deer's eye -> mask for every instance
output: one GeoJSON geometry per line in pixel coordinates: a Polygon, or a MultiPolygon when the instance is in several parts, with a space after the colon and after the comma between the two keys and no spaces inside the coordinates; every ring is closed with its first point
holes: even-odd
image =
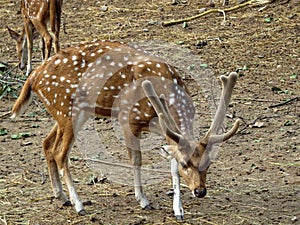
{"type": "Polygon", "coordinates": [[[184,171],[184,172],[187,176],[190,172],[192,170],[189,168],[185,168],[184,171]]]}

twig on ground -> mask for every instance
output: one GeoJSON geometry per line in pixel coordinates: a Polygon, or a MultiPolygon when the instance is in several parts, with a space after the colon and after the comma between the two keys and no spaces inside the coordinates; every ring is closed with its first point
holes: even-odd
{"type": "MultiPolygon", "coordinates": [[[[7,61],[7,63],[16,63],[20,61],[18,60],[9,60],[11,61],[7,61]]],[[[33,63],[42,62],[42,60],[32,60],[33,63]]],[[[17,66],[18,66],[18,65],[17,64],[17,66]]]]}
{"type": "MultiPolygon", "coordinates": [[[[281,1],[275,5],[275,7],[279,5],[283,5],[289,3],[290,1],[291,0],[287,0],[282,2],[281,1]]],[[[276,0],[274,0],[274,1],[275,1],[276,0]]]]}
{"type": "Polygon", "coordinates": [[[24,84],[26,82],[22,80],[21,79],[9,77],[5,77],[2,75],[0,75],[0,83],[6,84],[10,84],[10,85],[14,84],[18,84],[20,83],[24,84]],[[14,80],[16,81],[7,81],[8,79],[14,80]]]}
{"type": "Polygon", "coordinates": [[[267,4],[272,2],[272,0],[251,0],[246,2],[229,8],[222,9],[211,9],[209,10],[194,16],[176,20],[167,21],[162,23],[163,26],[168,26],[184,22],[186,22],[202,17],[212,13],[216,13],[223,12],[223,15],[227,12],[236,10],[249,5],[258,5],[267,4]]]}
{"type": "Polygon", "coordinates": [[[245,124],[246,125],[237,132],[240,133],[245,130],[250,126],[255,124],[258,120],[261,120],[271,118],[275,118],[283,116],[281,115],[274,115],[272,116],[260,116],[256,118],[251,122],[250,123],[246,123],[244,119],[242,118],[240,118],[245,124]]]}
{"type": "MultiPolygon", "coordinates": [[[[9,70],[7,71],[6,71],[4,75],[9,74],[11,73],[9,72],[11,72],[17,68],[19,66],[17,65],[13,67],[9,70]]],[[[8,65],[7,64],[7,66],[8,66],[8,65]]]]}
{"type": "Polygon", "coordinates": [[[51,201],[56,197],[54,197],[50,195],[46,195],[48,196],[39,197],[41,198],[30,199],[30,202],[36,202],[46,200],[50,200],[51,201]]]}
{"type": "MultiPolygon", "coordinates": [[[[101,160],[89,158],[83,158],[83,160],[88,161],[95,163],[101,163],[105,165],[117,166],[123,168],[127,168],[132,169],[132,166],[131,165],[127,165],[118,163],[114,163],[108,162],[104,160],[101,160]]],[[[169,174],[169,171],[158,169],[142,168],[140,169],[143,171],[151,171],[161,173],[169,174]]]]}
{"type": "MultiPolygon", "coordinates": [[[[9,76],[11,72],[17,68],[19,66],[17,65],[15,66],[10,69],[6,71],[5,72],[2,76],[0,73],[0,83],[7,84],[13,84],[22,83],[22,84],[26,81],[20,80],[22,79],[14,78],[9,76]],[[13,81],[7,81],[9,80],[15,80],[13,81]]],[[[5,64],[6,64],[8,63],[3,63],[5,64]]],[[[4,62],[0,62],[2,63],[4,62]]]]}
{"type": "Polygon", "coordinates": [[[261,7],[259,10],[258,8],[258,12],[260,12],[264,10],[264,9],[268,7],[266,6],[261,7]]]}
{"type": "Polygon", "coordinates": [[[263,102],[278,102],[278,100],[265,99],[261,99],[249,98],[235,98],[234,100],[244,101],[248,101],[263,102]]]}
{"type": "Polygon", "coordinates": [[[5,216],[4,216],[3,220],[1,216],[0,218],[0,222],[1,221],[5,224],[3,225],[7,225],[7,222],[5,216]]]}
{"type": "Polygon", "coordinates": [[[216,40],[220,43],[222,43],[221,39],[218,37],[214,38],[209,38],[205,40],[210,41],[216,40]]]}
{"type": "Polygon", "coordinates": [[[0,114],[0,118],[5,118],[11,114],[11,111],[5,113],[1,115],[0,114]]]}
{"type": "Polygon", "coordinates": [[[226,15],[224,10],[219,10],[219,13],[220,11],[223,15],[223,20],[221,24],[224,25],[226,24],[226,15]]]}
{"type": "Polygon", "coordinates": [[[280,166],[286,167],[293,166],[300,166],[300,162],[295,162],[297,161],[293,162],[286,163],[276,162],[267,162],[270,164],[280,166]]]}
{"type": "Polygon", "coordinates": [[[269,106],[269,108],[273,108],[283,106],[287,104],[295,102],[300,101],[300,97],[299,96],[294,98],[293,98],[285,101],[281,103],[269,106]]]}

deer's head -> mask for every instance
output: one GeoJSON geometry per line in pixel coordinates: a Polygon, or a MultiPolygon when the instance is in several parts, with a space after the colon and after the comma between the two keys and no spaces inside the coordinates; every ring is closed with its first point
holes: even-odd
{"type": "Polygon", "coordinates": [[[143,86],[145,93],[152,104],[159,118],[159,122],[163,133],[168,141],[169,144],[163,148],[174,157],[178,163],[178,170],[180,174],[186,182],[195,197],[204,197],[206,194],[206,176],[208,168],[212,162],[211,155],[212,149],[218,144],[227,140],[233,136],[238,129],[241,120],[237,120],[232,128],[224,134],[222,134],[221,130],[232,92],[237,79],[237,73],[231,73],[228,77],[224,76],[220,76],[223,88],[219,104],[213,121],[206,135],[198,141],[192,141],[186,138],[180,131],[177,124],[169,111],[167,104],[163,95],[158,97],[150,81],[144,81],[143,86]]]}
{"type": "MultiPolygon", "coordinates": [[[[22,70],[25,68],[27,61],[28,54],[27,41],[26,35],[24,27],[23,28],[21,34],[11,29],[7,26],[6,27],[12,39],[15,41],[16,45],[16,50],[19,62],[19,66],[22,70]]],[[[38,32],[33,32],[33,39],[39,38],[37,37],[39,36],[38,32]]]]}

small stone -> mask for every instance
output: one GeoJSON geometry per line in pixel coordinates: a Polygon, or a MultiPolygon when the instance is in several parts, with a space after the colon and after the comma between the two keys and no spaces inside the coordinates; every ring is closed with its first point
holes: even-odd
{"type": "Polygon", "coordinates": [[[299,220],[298,219],[297,216],[293,216],[291,219],[291,221],[295,222],[299,220]]]}
{"type": "Polygon", "coordinates": [[[21,146],[25,146],[32,145],[32,142],[30,141],[23,141],[21,144],[21,146]]]}
{"type": "Polygon", "coordinates": [[[287,16],[288,19],[292,19],[297,16],[296,14],[292,14],[287,16]]]}
{"type": "Polygon", "coordinates": [[[100,10],[103,12],[106,12],[108,9],[108,7],[106,6],[101,6],[100,10]]]}
{"type": "Polygon", "coordinates": [[[199,13],[202,13],[206,11],[208,9],[204,8],[200,8],[199,11],[199,13]]]}
{"type": "Polygon", "coordinates": [[[147,23],[150,25],[157,25],[158,23],[158,21],[152,20],[151,20],[147,23]]]}
{"type": "Polygon", "coordinates": [[[172,0],[171,5],[176,5],[180,2],[178,0],[172,0]]]}

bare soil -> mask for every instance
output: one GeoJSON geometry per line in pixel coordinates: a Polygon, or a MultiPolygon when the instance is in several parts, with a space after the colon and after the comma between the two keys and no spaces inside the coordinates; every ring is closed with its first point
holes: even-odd
{"type": "MultiPolygon", "coordinates": [[[[182,197],[185,213],[185,224],[298,224],[300,219],[300,100],[300,13],[299,0],[277,1],[270,4],[257,6],[252,5],[238,10],[226,13],[226,21],[223,23],[223,13],[214,13],[187,23],[164,27],[160,25],[162,21],[181,18],[197,14],[199,9],[205,7],[206,1],[180,1],[175,5],[170,4],[170,0],[156,1],[80,1],[71,0],[63,2],[63,22],[66,33],[61,32],[61,46],[65,47],[75,43],[97,39],[111,39],[125,41],[161,41],[176,44],[181,48],[189,49],[215,72],[212,77],[216,82],[219,75],[240,69],[240,75],[233,95],[227,123],[231,123],[237,118],[241,118],[243,122],[239,133],[223,145],[216,161],[209,170],[207,181],[208,195],[202,199],[194,198],[188,188],[183,183],[182,190],[182,197]]],[[[171,187],[170,177],[166,176],[159,184],[145,186],[145,191],[155,210],[142,210],[136,202],[132,186],[119,184],[109,177],[105,180],[87,164],[76,145],[70,155],[71,170],[79,194],[84,201],[91,201],[91,205],[86,206],[88,216],[78,216],[72,207],[63,207],[53,197],[44,155],[42,149],[42,142],[54,123],[41,104],[32,104],[26,113],[15,121],[5,118],[0,118],[0,129],[5,129],[9,132],[0,136],[0,224],[176,224],[172,207],[172,197],[165,194],[171,187]],[[22,138],[14,139],[14,134],[30,132],[22,138]],[[92,177],[98,177],[99,182],[89,184],[92,177]]],[[[5,26],[21,29],[22,23],[18,1],[1,0],[0,5],[0,61],[15,65],[16,54],[13,42],[10,38],[5,26]]],[[[207,130],[211,116],[206,112],[207,106],[200,90],[186,79],[204,124],[197,132],[202,134],[207,130]]],[[[108,120],[96,129],[108,131],[104,144],[110,148],[126,153],[125,146],[116,148],[115,140],[109,138],[112,126],[108,120]]],[[[1,115],[10,110],[16,98],[9,95],[0,100],[1,115]]],[[[35,54],[36,61],[41,58],[38,50],[35,54]]],[[[228,8],[238,3],[230,1],[228,8]]],[[[221,8],[221,3],[217,2],[216,7],[221,8]]],[[[187,63],[179,60],[178,63],[187,63]]]]}

